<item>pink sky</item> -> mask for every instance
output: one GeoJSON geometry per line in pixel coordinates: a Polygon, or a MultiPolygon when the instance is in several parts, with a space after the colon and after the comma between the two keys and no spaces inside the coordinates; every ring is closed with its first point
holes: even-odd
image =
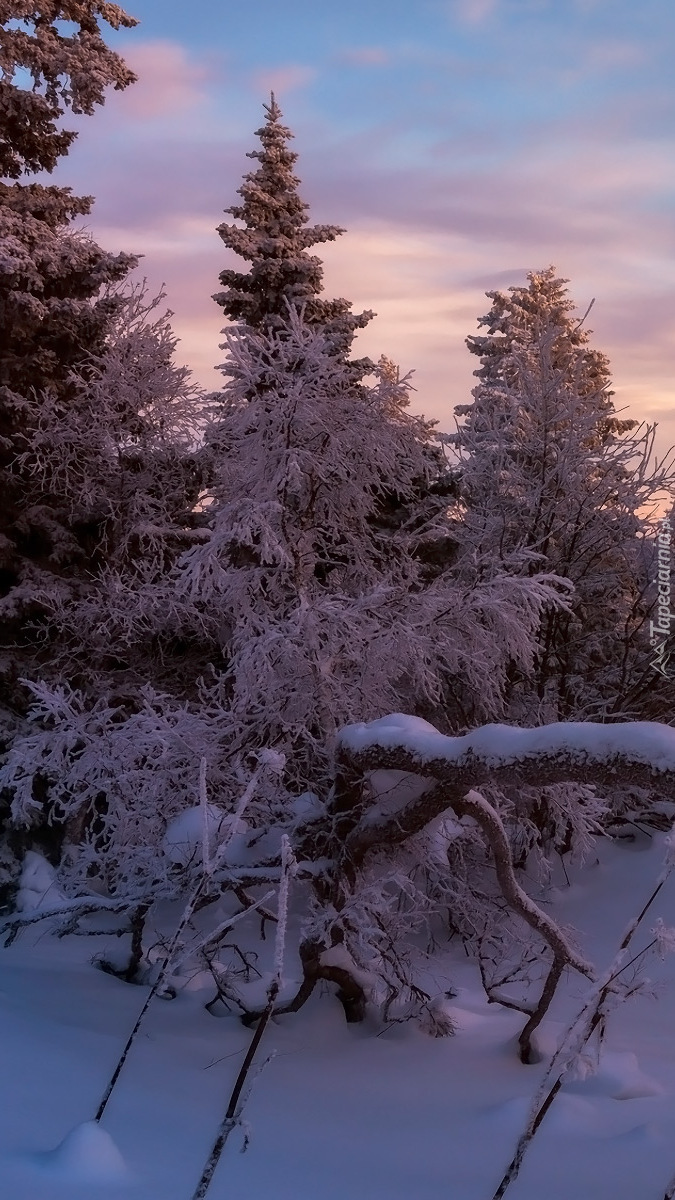
{"type": "Polygon", "coordinates": [[[183,358],[207,387],[218,386],[220,311],[210,298],[228,258],[215,229],[247,170],[266,95],[274,86],[300,155],[297,169],[313,220],[336,222],[349,231],[334,244],[317,248],[325,263],[326,295],[342,295],[379,315],[359,337],[358,351],[377,357],[382,351],[415,373],[415,407],[452,429],[454,405],[468,399],[474,364],[463,342],[487,307],[485,290],[523,282],[525,271],[555,263],[582,311],[596,298],[590,324],[595,345],[610,355],[618,405],[640,419],[657,420],[660,453],[675,442],[673,227],[673,94],[667,67],[667,33],[675,28],[672,8],[662,0],[647,0],[641,7],[602,0],[472,0],[420,4],[413,24],[408,6],[374,0],[310,18],[301,0],[291,0],[284,24],[265,0],[257,23],[231,12],[219,36],[207,27],[217,0],[194,0],[195,27],[186,31],[173,0],[161,14],[150,0],[129,7],[144,20],[140,28],[115,39],[141,80],[124,94],[112,94],[102,114],[79,121],[80,138],[58,177],[98,199],[87,226],[105,247],[144,253],[143,269],[153,286],[165,283],[183,358]],[[650,21],[662,9],[667,28],[650,21]]]}

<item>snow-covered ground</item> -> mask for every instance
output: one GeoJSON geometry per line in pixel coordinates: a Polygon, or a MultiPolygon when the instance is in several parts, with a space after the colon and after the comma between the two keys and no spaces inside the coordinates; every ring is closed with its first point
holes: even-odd
{"type": "MultiPolygon", "coordinates": [[[[317,994],[299,1014],[283,1017],[268,1029],[264,1053],[278,1052],[257,1081],[246,1113],[252,1140],[244,1155],[238,1129],[229,1141],[208,1196],[220,1200],[490,1200],[511,1156],[544,1065],[521,1066],[514,1045],[523,1017],[484,1000],[474,965],[458,951],[438,972],[439,991],[452,984],[457,994],[451,1003],[458,1030],[454,1037],[432,1040],[411,1023],[388,1027],[346,1026],[337,1000],[317,994]]],[[[105,939],[51,938],[35,926],[0,954],[1,1067],[0,1072],[0,1195],[9,1200],[74,1200],[78,1197],[136,1200],[191,1200],[251,1033],[233,1017],[217,1019],[204,1012],[205,991],[185,989],[173,1002],[156,999],[99,1128],[90,1123],[119,1052],[147,992],[91,968],[90,959],[105,939]]],[[[640,995],[613,1013],[599,1072],[566,1084],[542,1126],[508,1200],[592,1200],[660,1200],[675,1167],[675,957],[647,965],[656,995],[640,995]]],[[[609,963],[626,922],[648,897],[663,860],[663,838],[640,835],[634,844],[599,844],[597,854],[555,893],[555,914],[582,932],[582,947],[599,967],[609,963]]],[[[540,1039],[550,1050],[588,985],[570,978],[540,1039]]],[[[657,901],[640,946],[658,917],[675,924],[675,882],[671,879],[657,901]]]]}

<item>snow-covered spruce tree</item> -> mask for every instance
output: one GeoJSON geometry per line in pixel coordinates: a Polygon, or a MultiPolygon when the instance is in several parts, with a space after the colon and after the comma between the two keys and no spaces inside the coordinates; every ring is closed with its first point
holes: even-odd
{"type": "Polygon", "coordinates": [[[63,580],[39,596],[48,618],[44,643],[35,638],[35,659],[42,676],[80,686],[82,678],[89,679],[92,691],[154,681],[173,688],[186,663],[174,664],[169,642],[176,648],[177,620],[172,620],[163,583],[179,554],[201,536],[198,525],[204,518],[193,510],[202,484],[199,456],[205,401],[199,389],[191,382],[189,370],[174,363],[176,340],[170,325],[171,312],[161,312],[163,293],[149,299],[144,283],[119,289],[103,350],[70,376],[77,402],[68,410],[52,392],[37,397],[30,409],[32,430],[22,464],[32,475],[47,505],[58,507],[77,530],[87,551],[87,575],[63,580]]]}
{"type": "Polygon", "coordinates": [[[84,235],[69,229],[72,219],[91,210],[92,197],[74,197],[69,188],[23,181],[24,176],[52,170],[77,136],[59,123],[67,109],[88,115],[104,101],[105,87],[126,88],[136,77],[105,43],[99,30],[102,20],[114,28],[137,24],[116,5],[95,0],[12,0],[1,4],[0,87],[0,337],[0,486],[4,500],[0,520],[0,629],[3,641],[21,630],[24,619],[41,610],[34,592],[76,566],[81,568],[96,533],[96,521],[78,528],[54,496],[44,497],[29,462],[37,398],[47,393],[65,412],[76,405],[79,385],[72,372],[84,372],[91,355],[102,354],[111,317],[120,302],[105,289],[123,279],[137,260],[128,254],[109,254],[84,235]]]}
{"type": "MultiPolygon", "coordinates": [[[[6,808],[7,838],[0,853],[8,868],[8,895],[16,885],[25,851],[45,851],[75,886],[88,867],[89,837],[101,858],[101,880],[126,880],[135,854],[128,835],[137,819],[146,836],[137,836],[139,853],[148,857],[155,833],[166,826],[174,790],[185,801],[183,758],[197,772],[199,756],[184,749],[194,741],[185,728],[177,758],[169,751],[175,723],[182,720],[181,694],[188,694],[213,649],[188,636],[164,584],[175,558],[199,536],[199,515],[192,510],[200,488],[198,452],[202,396],[189,380],[189,371],[174,364],[175,339],[167,313],[161,313],[162,294],[149,299],[143,283],[119,290],[102,351],[71,372],[71,404],[49,390],[27,400],[27,447],[18,462],[48,511],[52,509],[76,532],[85,562],[66,563],[61,573],[44,571],[32,581],[32,596],[41,613],[24,625],[24,638],[6,646],[21,677],[14,721],[30,705],[29,743],[42,766],[29,792],[34,802],[6,808]],[[70,733],[74,763],[58,772],[47,764],[59,762],[62,726],[70,733]],[[143,763],[157,753],[163,760],[161,772],[150,772],[149,792],[143,795],[143,763]],[[135,779],[130,789],[139,807],[134,818],[128,813],[124,781],[129,770],[135,779]],[[78,847],[62,862],[64,840],[78,847]],[[112,833],[105,832],[107,813],[113,812],[112,833]],[[153,812],[161,793],[165,811],[153,812]]],[[[205,746],[209,735],[194,717],[205,746]]]]}
{"type": "MultiPolygon", "coordinates": [[[[105,87],[124,88],[136,78],[103,40],[100,25],[132,27],[136,22],[115,5],[75,0],[64,3],[13,3],[0,6],[3,29],[0,57],[0,220],[3,252],[0,262],[0,482],[4,502],[0,524],[0,632],[3,645],[0,676],[13,734],[32,697],[20,680],[26,676],[56,686],[83,687],[89,703],[123,692],[125,711],[138,712],[147,701],[139,692],[157,665],[162,682],[166,671],[162,656],[146,637],[123,639],[131,620],[129,593],[139,609],[153,586],[192,537],[193,503],[199,491],[195,425],[200,399],[185,370],[174,364],[175,339],[167,315],[158,314],[162,296],[149,300],[143,285],[126,285],[125,276],[138,259],[126,254],[111,255],[71,227],[72,218],[90,211],[92,197],[74,198],[68,188],[23,181],[22,176],[52,170],[76,136],[60,126],[66,111],[91,114],[104,100],[105,87]]],[[[46,775],[34,792],[44,802],[34,806],[24,830],[10,817],[10,839],[17,854],[46,837],[56,858],[60,852],[59,821],[54,821],[46,775]]],[[[0,825],[8,817],[3,797],[0,825]]]]}
{"type": "MultiPolygon", "coordinates": [[[[651,464],[654,429],[615,416],[607,357],[590,346],[590,332],[576,315],[564,281],[552,269],[528,275],[528,285],[488,294],[493,306],[480,323],[488,332],[466,339],[470,350],[481,359],[472,403],[455,409],[465,420],[455,437],[461,456],[462,489],[461,514],[456,533],[469,577],[505,570],[522,575],[545,569],[570,580],[575,585],[568,611],[547,611],[538,632],[534,671],[528,676],[512,668],[504,717],[527,724],[554,719],[625,719],[643,716],[662,717],[673,705],[672,685],[658,677],[650,664],[649,619],[655,600],[646,568],[654,529],[653,510],[661,495],[675,486],[672,463],[651,464]]],[[[552,794],[537,800],[535,823],[559,836],[566,823],[552,794]]]]}
{"type": "Polygon", "coordinates": [[[458,535],[488,571],[520,556],[522,571],[550,570],[573,581],[576,590],[570,613],[548,613],[540,632],[535,679],[511,691],[514,706],[523,691],[524,718],[533,717],[532,703],[550,718],[642,716],[641,701],[647,689],[643,672],[648,646],[649,601],[645,595],[646,543],[654,534],[653,510],[665,491],[675,488],[675,473],[669,462],[650,464],[654,429],[615,416],[607,357],[589,346],[590,333],[576,316],[563,280],[551,269],[530,275],[528,285],[490,294],[492,309],[480,322],[489,332],[466,339],[471,351],[482,359],[472,404],[455,408],[466,419],[455,437],[461,456],[463,510],[458,535]]]}
{"type": "MultiPolygon", "coordinates": [[[[322,327],[330,345],[338,355],[344,356],[351,346],[355,331],[365,326],[374,314],[369,311],[352,315],[350,302],[342,298],[330,300],[321,298],[323,270],[321,260],[307,251],[315,244],[333,240],[346,231],[336,225],[308,225],[308,206],[298,193],[299,178],[292,171],[299,156],[288,147],[293,134],[281,121],[282,114],[272,92],[269,106],[265,104],[266,122],[256,133],[263,149],[249,152],[248,157],[258,160],[259,169],[246,175],[239,191],[243,203],[224,210],[243,225],[222,223],[217,230],[226,246],[251,264],[249,272],[224,269],[219,278],[224,290],[213,296],[227,317],[264,333],[285,326],[289,304],[304,307],[305,321],[309,327],[322,327]]],[[[375,365],[366,358],[352,364],[353,378],[361,377],[375,365]]]]}
{"type": "MultiPolygon", "coordinates": [[[[371,359],[346,360],[356,332],[373,318],[371,310],[352,315],[350,302],[343,298],[329,300],[321,297],[323,270],[321,260],[307,251],[316,244],[334,239],[346,231],[335,225],[308,225],[308,206],[298,193],[300,180],[293,171],[298,155],[289,148],[292,131],[281,123],[282,114],[272,92],[270,104],[265,106],[266,122],[256,133],[263,147],[247,155],[259,162],[257,170],[245,176],[239,192],[243,202],[225,211],[241,224],[223,223],[217,229],[226,246],[251,264],[247,272],[227,268],[219,276],[224,289],[213,296],[228,318],[263,333],[285,327],[289,305],[303,307],[305,325],[323,330],[329,348],[346,364],[353,382],[376,370],[371,359]]],[[[449,499],[456,494],[456,480],[441,452],[440,444],[428,442],[424,450],[427,459],[412,490],[407,490],[405,503],[398,492],[379,489],[379,505],[372,518],[382,530],[399,528],[416,537],[417,552],[432,574],[451,560],[454,546],[446,524],[441,518],[449,499]]],[[[382,355],[377,368],[393,382],[398,380],[398,366],[382,355]]]]}

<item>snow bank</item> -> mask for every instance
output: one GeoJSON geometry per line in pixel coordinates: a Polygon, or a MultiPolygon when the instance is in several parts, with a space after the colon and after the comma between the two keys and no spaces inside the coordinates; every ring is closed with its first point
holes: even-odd
{"type": "Polygon", "coordinates": [[[564,1082],[564,1090],[588,1095],[607,1096],[616,1100],[630,1100],[661,1095],[665,1090],[658,1082],[647,1075],[640,1068],[636,1054],[632,1052],[604,1051],[598,1066],[591,1058],[588,1064],[588,1072],[584,1071],[584,1059],[578,1064],[576,1077],[564,1082]]]}

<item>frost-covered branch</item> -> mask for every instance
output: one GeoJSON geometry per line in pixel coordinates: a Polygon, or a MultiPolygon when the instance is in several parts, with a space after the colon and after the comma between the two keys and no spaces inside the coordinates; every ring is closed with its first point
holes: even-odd
{"type": "Polygon", "coordinates": [[[595,722],[564,722],[527,729],[503,725],[488,725],[460,737],[447,737],[417,718],[396,714],[365,724],[346,726],[338,736],[338,763],[345,774],[364,776],[376,770],[395,770],[427,778],[430,787],[400,807],[376,806],[362,813],[349,834],[346,853],[359,861],[371,847],[401,843],[447,810],[456,808],[471,789],[490,782],[498,786],[541,786],[571,781],[615,787],[620,785],[651,786],[657,781],[661,792],[675,797],[675,729],[652,721],[609,725],[595,722]]]}
{"type": "Polygon", "coordinates": [[[593,966],[576,950],[562,928],[529,897],[516,878],[511,845],[500,812],[476,788],[476,784],[509,785],[543,785],[572,780],[616,785],[617,781],[645,784],[658,777],[660,789],[675,796],[675,729],[652,722],[618,725],[573,722],[528,729],[498,725],[486,726],[462,737],[447,737],[417,718],[396,714],[373,722],[344,728],[338,736],[336,793],[334,803],[334,826],[340,837],[335,874],[354,881],[371,851],[395,848],[419,834],[432,821],[451,811],[459,820],[469,817],[478,825],[491,852],[498,883],[509,910],[533,930],[550,949],[553,958],[539,998],[520,1037],[521,1059],[528,1063],[532,1057],[531,1037],[546,1013],[564,969],[571,967],[593,980],[593,966]],[[372,784],[364,790],[363,779],[380,780],[386,776],[398,781],[382,796],[372,784]]]}
{"type": "Polygon", "coordinates": [[[62,920],[67,922],[66,929],[83,917],[101,913],[114,913],[127,912],[134,906],[128,897],[122,900],[114,900],[103,897],[87,898],[77,897],[53,907],[42,907],[30,912],[17,912],[0,920],[0,934],[7,930],[9,934],[5,942],[6,947],[14,940],[21,929],[46,920],[62,920]]]}

